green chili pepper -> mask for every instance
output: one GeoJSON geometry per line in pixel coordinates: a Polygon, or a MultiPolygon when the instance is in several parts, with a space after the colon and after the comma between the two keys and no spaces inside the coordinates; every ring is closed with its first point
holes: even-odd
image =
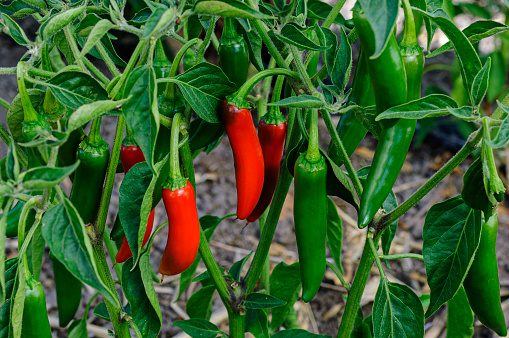
{"type": "Polygon", "coordinates": [[[294,176],[295,180],[294,207],[294,215],[295,229],[298,251],[303,293],[302,297],[305,302],[312,300],[319,288],[325,272],[325,256],[327,213],[327,203],[326,186],[327,168],[324,158],[319,152],[318,144],[317,111],[313,111],[311,115],[311,128],[308,149],[306,153],[300,155],[295,164],[294,176]]]}
{"type": "MultiPolygon", "coordinates": [[[[349,101],[363,107],[371,106],[375,104],[373,89],[369,84],[370,80],[369,74],[367,68],[367,62],[363,51],[361,47],[352,86],[352,90],[348,99],[349,101]]],[[[355,116],[355,110],[348,110],[341,118],[337,128],[339,138],[342,142],[348,156],[351,156],[367,133],[367,129],[362,124],[355,116]]],[[[333,142],[331,142],[328,149],[328,155],[339,167],[343,164],[339,155],[337,148],[333,142]]]]}
{"type": "Polygon", "coordinates": [[[469,271],[463,283],[470,305],[475,314],[481,322],[487,327],[493,330],[500,336],[507,336],[507,330],[504,315],[501,305],[500,291],[500,287],[496,254],[496,241],[498,225],[497,215],[495,213],[487,222],[483,222],[480,243],[469,271]]]}
{"type": "Polygon", "coordinates": [[[52,261],[57,298],[57,302],[59,321],[59,326],[66,327],[73,318],[81,302],[81,296],[82,284],[80,280],[76,279],[56,257],[50,252],[49,256],[52,261]]]}
{"type": "Polygon", "coordinates": [[[237,85],[237,88],[240,88],[247,78],[249,66],[249,50],[246,42],[243,36],[237,33],[233,19],[229,17],[224,17],[224,27],[219,48],[219,55],[221,68],[231,81],[237,85]]]}
{"type": "MultiPolygon", "coordinates": [[[[404,119],[392,119],[382,123],[382,129],[375,153],[372,165],[365,184],[361,200],[358,225],[362,228],[368,225],[389,194],[403,165],[407,153],[415,130],[416,120],[404,119]]],[[[354,12],[353,18],[359,37],[362,46],[366,52],[369,73],[374,91],[378,114],[393,106],[407,102],[407,80],[404,63],[397,44],[394,34],[391,33],[386,47],[376,59],[367,56],[373,55],[375,50],[374,35],[365,14],[357,3],[354,12]]],[[[417,81],[418,75],[412,76],[413,81],[417,81]]]]}
{"type": "Polygon", "coordinates": [[[52,338],[46,305],[44,290],[41,283],[32,276],[28,274],[25,284],[25,295],[23,313],[21,338],[45,337],[52,338]]]}

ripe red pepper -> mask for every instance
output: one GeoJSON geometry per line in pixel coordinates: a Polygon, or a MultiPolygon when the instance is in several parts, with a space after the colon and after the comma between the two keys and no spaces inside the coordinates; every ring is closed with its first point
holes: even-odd
{"type": "MultiPolygon", "coordinates": [[[[122,144],[120,153],[120,157],[125,175],[135,164],[140,163],[146,161],[142,151],[138,146],[122,144]]],[[[122,263],[133,256],[127,240],[126,236],[124,236],[122,243],[115,257],[116,263],[122,263]]],[[[148,218],[147,225],[142,244],[142,248],[146,244],[149,238],[152,231],[154,220],[154,210],[152,210],[148,218]]]]}
{"type": "Polygon", "coordinates": [[[253,121],[250,110],[245,108],[240,109],[235,105],[229,104],[228,100],[224,100],[220,112],[220,118],[224,125],[230,141],[234,156],[237,193],[237,217],[242,220],[247,218],[255,208],[261,194],[264,182],[264,161],[263,154],[253,121]]]}
{"type": "Polygon", "coordinates": [[[173,190],[170,188],[163,188],[162,193],[162,197],[168,218],[168,236],[167,243],[160,262],[159,271],[162,275],[176,275],[186,270],[194,261],[198,251],[200,240],[200,228],[197,210],[194,190],[190,182],[186,181],[186,186],[173,190]]]}

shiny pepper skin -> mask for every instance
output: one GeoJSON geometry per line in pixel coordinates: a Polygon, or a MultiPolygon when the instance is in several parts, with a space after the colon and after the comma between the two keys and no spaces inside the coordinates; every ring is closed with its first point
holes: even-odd
{"type": "Polygon", "coordinates": [[[241,220],[246,219],[252,212],[257,204],[263,188],[264,180],[264,162],[262,149],[255,129],[250,111],[244,108],[240,109],[236,106],[230,104],[224,99],[220,113],[220,118],[225,127],[233,151],[235,167],[237,194],[237,217],[241,220]]]}
{"type": "Polygon", "coordinates": [[[280,170],[280,164],[287,132],[287,122],[282,122],[277,125],[267,123],[262,118],[259,123],[258,132],[258,136],[262,150],[265,170],[264,171],[264,181],[262,191],[258,202],[255,208],[246,220],[249,222],[253,222],[259,218],[270,204],[276,188],[280,170]]]}
{"type": "Polygon", "coordinates": [[[169,276],[181,273],[187,269],[194,261],[198,251],[200,240],[200,228],[196,205],[194,189],[188,180],[186,186],[179,189],[174,190],[163,188],[162,195],[163,202],[168,216],[168,240],[159,265],[159,272],[163,275],[169,276]]]}
{"type": "Polygon", "coordinates": [[[41,283],[32,276],[27,276],[27,279],[25,283],[25,294],[23,314],[21,337],[24,338],[31,338],[35,337],[48,338],[52,337],[48,316],[44,291],[41,283]]]}
{"type": "MultiPolygon", "coordinates": [[[[139,147],[131,145],[130,146],[122,145],[120,153],[120,157],[125,174],[136,164],[146,161],[142,151],[139,147]]],[[[126,236],[124,236],[120,247],[115,258],[116,263],[122,263],[133,256],[127,240],[126,236]]],[[[154,210],[152,210],[148,217],[146,230],[144,236],[142,243],[142,247],[146,244],[152,232],[154,220],[154,210]]]]}

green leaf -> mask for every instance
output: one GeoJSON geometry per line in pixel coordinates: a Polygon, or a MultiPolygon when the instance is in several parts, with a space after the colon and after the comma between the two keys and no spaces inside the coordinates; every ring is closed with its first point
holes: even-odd
{"type": "Polygon", "coordinates": [[[465,106],[463,107],[455,108],[447,107],[447,111],[448,110],[450,114],[462,120],[467,121],[473,121],[477,120],[480,116],[480,114],[471,107],[469,106],[465,106]]]}
{"type": "Polygon", "coordinates": [[[505,112],[507,113],[506,116],[503,121],[499,128],[499,130],[495,138],[490,141],[487,142],[487,145],[493,148],[501,148],[506,146],[509,142],[509,108],[508,106],[504,106],[500,101],[497,101],[498,106],[505,112]]]}
{"type": "Polygon", "coordinates": [[[219,110],[222,100],[228,95],[232,94],[236,89],[235,83],[230,82],[222,70],[218,67],[209,63],[202,62],[174,78],[168,78],[159,80],[158,82],[171,82],[176,83],[185,99],[192,107],[195,112],[204,120],[211,123],[218,123],[219,121],[217,113],[219,110]]]}
{"type": "Polygon", "coordinates": [[[393,34],[393,29],[395,25],[399,7],[399,0],[393,0],[375,1],[367,0],[358,0],[368,20],[375,37],[375,50],[374,55],[370,55],[367,57],[376,58],[380,55],[387,45],[390,34],[393,34]]]}
{"type": "Polygon", "coordinates": [[[85,319],[80,319],[78,320],[74,320],[69,326],[68,331],[67,329],[68,337],[71,338],[88,338],[87,325],[87,323],[85,319]]]}
{"type": "Polygon", "coordinates": [[[10,310],[11,306],[11,297],[16,287],[15,283],[16,277],[16,273],[18,269],[18,257],[14,257],[6,260],[5,263],[5,272],[4,276],[5,280],[5,288],[2,294],[5,298],[5,302],[0,305],[0,337],[8,337],[9,335],[10,316],[11,312],[10,310]]]}
{"type": "Polygon", "coordinates": [[[316,44],[311,40],[307,38],[303,31],[303,28],[293,23],[290,23],[285,25],[282,29],[280,34],[275,34],[276,37],[282,41],[297,47],[301,50],[307,50],[320,51],[325,50],[329,47],[325,46],[321,46],[316,44]]]}
{"type": "Polygon", "coordinates": [[[463,185],[461,195],[466,205],[474,209],[483,211],[486,218],[488,219],[491,214],[492,205],[486,193],[484,185],[483,177],[482,162],[480,158],[477,158],[470,166],[463,177],[463,185]]]}
{"type": "Polygon", "coordinates": [[[143,38],[146,38],[156,33],[163,28],[169,24],[175,17],[175,10],[172,8],[158,8],[152,13],[145,24],[145,28],[143,34],[143,38]]]}
{"type": "Polygon", "coordinates": [[[159,129],[159,116],[157,100],[157,92],[156,77],[153,67],[142,66],[134,70],[129,77],[125,88],[124,97],[132,96],[130,100],[123,104],[122,109],[125,116],[127,126],[131,131],[136,142],[142,150],[149,167],[154,171],[154,152],[157,136],[159,129]]]}
{"type": "Polygon", "coordinates": [[[252,29],[249,31],[244,31],[244,35],[243,33],[245,39],[248,44],[250,56],[250,61],[256,68],[259,71],[263,70],[264,68],[262,57],[262,40],[260,36],[256,30],[252,29]]]}
{"type": "Polygon", "coordinates": [[[273,16],[266,15],[260,12],[254,10],[246,4],[240,1],[234,0],[224,0],[218,1],[202,0],[198,0],[195,4],[193,11],[198,14],[213,15],[217,15],[225,17],[231,17],[251,19],[273,19],[273,16]]]}
{"type": "Polygon", "coordinates": [[[481,230],[481,215],[480,211],[472,209],[458,196],[431,206],[426,216],[423,232],[423,253],[428,283],[430,288],[430,304],[426,312],[426,318],[430,316],[435,312],[446,302],[452,298],[460,287],[472,262],[479,243],[481,230]]]}
{"type": "Polygon", "coordinates": [[[27,190],[40,190],[53,187],[58,184],[72,173],[77,168],[79,164],[79,160],[72,165],[65,167],[49,168],[51,167],[38,167],[30,169],[24,173],[23,178],[23,188],[27,190]]]}
{"type": "Polygon", "coordinates": [[[424,311],[419,299],[412,289],[405,285],[401,284],[387,282],[381,279],[374,301],[373,310],[374,337],[424,337],[424,311]]]}
{"type": "Polygon", "coordinates": [[[186,304],[186,312],[190,318],[198,318],[208,320],[210,319],[212,312],[212,302],[214,293],[216,289],[214,285],[210,285],[198,290],[191,296],[186,304]]]}
{"type": "MultiPolygon", "coordinates": [[[[506,31],[509,27],[501,23],[495,21],[489,20],[479,20],[475,21],[462,31],[465,36],[467,37],[471,44],[473,44],[483,39],[497,34],[506,31]]],[[[434,51],[428,54],[426,58],[434,57],[447,51],[453,49],[453,44],[449,41],[434,51]]]]}
{"type": "Polygon", "coordinates": [[[83,105],[76,110],[71,116],[68,121],[68,131],[71,132],[77,129],[88,122],[99,116],[106,113],[111,110],[115,109],[119,109],[119,107],[131,99],[131,97],[121,100],[117,101],[107,100],[102,100],[90,103],[83,105]]]}
{"type": "Polygon", "coordinates": [[[95,315],[98,317],[111,322],[111,319],[105,302],[101,302],[94,308],[93,313],[95,315]]]}
{"type": "Polygon", "coordinates": [[[109,301],[117,305],[118,299],[111,293],[115,291],[109,290],[99,277],[99,273],[95,264],[92,246],[84,225],[77,211],[70,201],[65,197],[61,202],[47,211],[42,218],[42,230],[43,236],[55,257],[78,279],[96,289],[109,301]]]}
{"type": "Polygon", "coordinates": [[[154,290],[150,263],[148,254],[145,254],[140,257],[140,263],[135,267],[133,267],[133,259],[131,258],[124,263],[122,269],[122,288],[127,299],[131,305],[131,315],[138,328],[144,333],[144,337],[158,337],[161,327],[162,319],[157,296],[154,290]]]}
{"type": "Polygon", "coordinates": [[[334,202],[330,197],[327,197],[327,245],[329,252],[333,258],[336,265],[343,274],[344,272],[341,262],[342,244],[343,230],[342,226],[342,222],[334,202]]]}
{"type": "Polygon", "coordinates": [[[401,118],[410,119],[420,119],[424,118],[446,116],[451,112],[446,108],[458,108],[457,103],[449,96],[441,94],[432,94],[422,98],[397,106],[392,107],[386,110],[377,116],[375,120],[378,121],[385,119],[401,118]]]}
{"type": "Polygon", "coordinates": [[[290,329],[288,330],[282,330],[272,335],[271,337],[276,338],[330,338],[333,336],[328,335],[324,335],[314,334],[302,329],[290,329]]]}
{"type": "Polygon", "coordinates": [[[87,40],[81,51],[80,57],[84,57],[95,45],[109,30],[116,26],[107,19],[103,19],[98,22],[95,25],[88,36],[87,40]]]}
{"type": "Polygon", "coordinates": [[[59,73],[47,81],[46,83],[55,97],[62,103],[72,109],[78,109],[80,106],[100,100],[108,100],[108,95],[106,91],[96,79],[90,75],[86,73],[74,71],[67,71],[59,73]]]}
{"type": "Polygon", "coordinates": [[[272,319],[270,324],[271,330],[275,331],[280,326],[281,326],[293,308],[293,304],[297,301],[301,288],[300,270],[298,262],[291,265],[281,262],[274,268],[270,277],[270,294],[276,298],[286,302],[286,304],[271,310],[272,315],[272,319]]]}
{"type": "MultiPolygon", "coordinates": [[[[9,16],[10,18],[14,19],[18,19],[23,18],[27,16],[42,11],[38,8],[30,5],[27,2],[19,0],[14,0],[8,5],[0,4],[0,12],[5,14],[9,16]]],[[[0,23],[0,27],[4,27],[1,22],[0,23]]]]}
{"type": "Polygon", "coordinates": [[[496,49],[492,52],[490,56],[492,60],[489,77],[489,82],[487,94],[487,98],[488,102],[492,102],[501,95],[504,89],[506,77],[505,75],[507,72],[507,66],[505,62],[504,56],[501,50],[496,49]]]}
{"type": "Polygon", "coordinates": [[[252,254],[254,252],[252,252],[240,260],[234,263],[230,269],[230,274],[234,280],[239,281],[240,281],[240,275],[243,267],[252,254]]]}
{"type": "Polygon", "coordinates": [[[439,12],[431,13],[426,12],[416,8],[414,9],[422,15],[422,16],[427,18],[434,22],[444,33],[449,39],[453,46],[460,65],[461,73],[463,82],[466,89],[470,94],[475,76],[478,74],[482,67],[480,60],[475,50],[469,40],[457,26],[450,19],[441,16],[439,12]]]}
{"type": "Polygon", "coordinates": [[[472,85],[471,94],[473,106],[478,106],[482,101],[487,92],[488,87],[490,70],[491,64],[491,59],[489,56],[483,67],[475,77],[472,85]]]}
{"type": "Polygon", "coordinates": [[[261,293],[254,292],[247,295],[245,303],[246,308],[251,309],[263,309],[274,308],[285,305],[287,303],[284,301],[276,298],[270,295],[261,293]]]}
{"type": "Polygon", "coordinates": [[[8,16],[4,14],[0,14],[3,18],[6,27],[8,31],[8,33],[15,41],[18,44],[26,47],[31,45],[30,41],[27,37],[25,33],[17,23],[12,19],[8,16]]]}
{"type": "Polygon", "coordinates": [[[474,317],[468,301],[466,293],[462,285],[455,296],[447,302],[447,338],[469,338],[473,337],[474,333],[473,322],[474,324],[474,317]]]}
{"type": "Polygon", "coordinates": [[[343,92],[348,82],[350,75],[352,63],[352,52],[351,47],[348,41],[347,36],[343,28],[341,28],[341,38],[335,58],[334,65],[331,72],[329,73],[331,78],[332,83],[337,87],[343,92]]]}
{"type": "Polygon", "coordinates": [[[191,320],[186,320],[174,322],[173,321],[172,325],[176,326],[183,330],[186,333],[192,337],[211,338],[215,338],[219,334],[223,334],[216,325],[212,323],[207,320],[201,319],[189,319],[191,320]]]}
{"type": "Polygon", "coordinates": [[[269,337],[268,318],[266,309],[247,309],[246,313],[245,326],[245,331],[251,333],[255,338],[264,337],[269,337]]]}
{"type": "Polygon", "coordinates": [[[322,34],[317,34],[321,44],[330,47],[324,51],[323,50],[323,55],[326,67],[329,74],[333,73],[336,58],[337,50],[337,36],[331,30],[326,28],[320,27],[322,34]]]}
{"type": "Polygon", "coordinates": [[[58,14],[50,18],[43,30],[42,35],[43,39],[46,40],[50,39],[50,38],[69,24],[76,18],[84,12],[86,6],[80,6],[75,8],[69,9],[58,14]]]}
{"type": "Polygon", "coordinates": [[[300,95],[298,96],[292,96],[273,103],[267,103],[267,106],[276,106],[292,108],[324,108],[325,106],[324,102],[319,98],[314,96],[308,95],[300,95]]]}
{"type": "MultiPolygon", "coordinates": [[[[308,19],[324,20],[326,19],[333,7],[329,4],[325,2],[318,0],[307,0],[308,19]]],[[[339,13],[335,18],[334,23],[341,25],[343,25],[345,20],[343,16],[339,13]]]]}

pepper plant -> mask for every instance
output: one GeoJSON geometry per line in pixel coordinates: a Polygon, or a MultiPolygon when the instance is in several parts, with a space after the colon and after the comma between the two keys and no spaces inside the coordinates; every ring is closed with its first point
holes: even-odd
{"type": "Polygon", "coordinates": [[[45,301],[45,290],[39,280],[43,253],[49,247],[55,278],[59,323],[71,335],[87,335],[87,315],[93,300],[88,303],[83,319],[76,316],[83,282],[95,290],[103,301],[92,311],[111,321],[115,337],[157,337],[164,319],[153,287],[157,280],[149,259],[153,241],[163,227],[169,226],[167,243],[158,269],[162,276],[180,274],[179,297],[192,282],[203,285],[187,302],[190,319],[172,323],[193,337],[244,337],[247,331],[257,337],[318,336],[300,329],[293,306],[301,293],[304,302],[313,302],[328,266],[346,287],[346,304],[339,318],[338,337],[424,337],[424,321],[444,305],[463,311],[460,319],[451,311],[447,334],[472,336],[474,316],[499,335],[507,334],[501,303],[495,245],[497,234],[497,209],[506,189],[498,174],[494,151],[509,144],[509,95],[499,102],[492,114],[486,114],[482,104],[489,90],[491,58],[482,63],[474,45],[480,40],[508,30],[508,26],[491,20],[480,20],[461,31],[436,0],[357,0],[351,21],[339,14],[346,1],[340,0],[333,6],[319,0],[273,1],[241,0],[173,0],[136,2],[137,13],[128,17],[124,0],[16,0],[0,6],[0,30],[28,50],[15,67],[0,68],[0,75],[17,77],[18,94],[12,102],[0,101],[7,111],[7,128],[1,125],[0,134],[9,152],[0,161],[0,333],[2,337],[51,336],[45,301]],[[219,222],[232,215],[206,215],[198,218],[193,160],[201,152],[211,153],[226,132],[234,154],[238,220],[259,221],[261,233],[255,253],[221,268],[216,262],[208,245],[219,222]],[[398,204],[392,189],[407,154],[417,124],[421,119],[451,115],[474,128],[460,151],[407,199],[398,204]],[[400,218],[478,148],[477,157],[465,173],[462,194],[430,207],[425,218],[422,253],[388,254],[400,218]],[[424,21],[427,58],[440,54],[428,52],[437,27],[450,39],[439,51],[455,51],[467,100],[460,105],[446,94],[420,95],[425,55],[416,38],[424,21]],[[364,250],[351,285],[343,280],[341,222],[330,195],[341,198],[357,210],[359,231],[365,234],[364,250]],[[294,216],[299,262],[291,265],[281,263],[270,270],[268,254],[284,202],[295,176],[294,216]],[[418,295],[408,286],[387,280],[388,261],[402,258],[421,259],[425,264],[430,295],[418,295]],[[355,168],[349,158],[369,131],[378,141],[371,167],[355,168]],[[365,318],[359,304],[374,262],[381,276],[371,314],[365,318]],[[227,310],[229,329],[226,333],[210,322],[212,299],[216,291],[227,310]],[[118,56],[111,41],[117,32],[131,35],[137,43],[127,62],[118,56]],[[118,214],[111,228],[106,224],[116,172],[126,172],[120,189],[118,214]],[[114,140],[109,146],[101,137],[102,117],[117,119],[114,140]],[[38,24],[35,39],[29,39],[17,21],[31,15],[38,24]],[[163,199],[169,221],[154,227],[154,208],[163,199]],[[5,237],[18,237],[18,256],[6,260],[5,237]],[[169,60],[164,48],[170,38],[183,45],[169,60]],[[331,140],[327,151],[320,149],[318,138],[326,133],[331,140]],[[219,54],[220,68],[206,59],[206,50],[219,54]],[[73,183],[69,197],[59,184],[67,178],[73,183]],[[109,70],[104,74],[90,61],[94,56],[109,70]],[[219,20],[225,22],[221,40],[214,35],[219,20]],[[195,278],[194,274],[201,259],[208,270],[195,278]],[[405,16],[401,35],[396,30],[397,15],[405,16]],[[122,306],[117,283],[130,306],[122,306]],[[354,55],[351,45],[360,40],[360,52],[354,55]],[[341,114],[339,125],[333,125],[331,114],[341,114]],[[249,63],[258,71],[247,79],[249,63]],[[114,258],[114,269],[108,266],[107,256],[114,258]],[[254,123],[253,106],[261,119],[254,123]],[[319,131],[319,117],[327,128],[319,131]],[[333,262],[326,261],[327,247],[333,262]],[[247,274],[240,273],[248,261],[247,274]]]}

